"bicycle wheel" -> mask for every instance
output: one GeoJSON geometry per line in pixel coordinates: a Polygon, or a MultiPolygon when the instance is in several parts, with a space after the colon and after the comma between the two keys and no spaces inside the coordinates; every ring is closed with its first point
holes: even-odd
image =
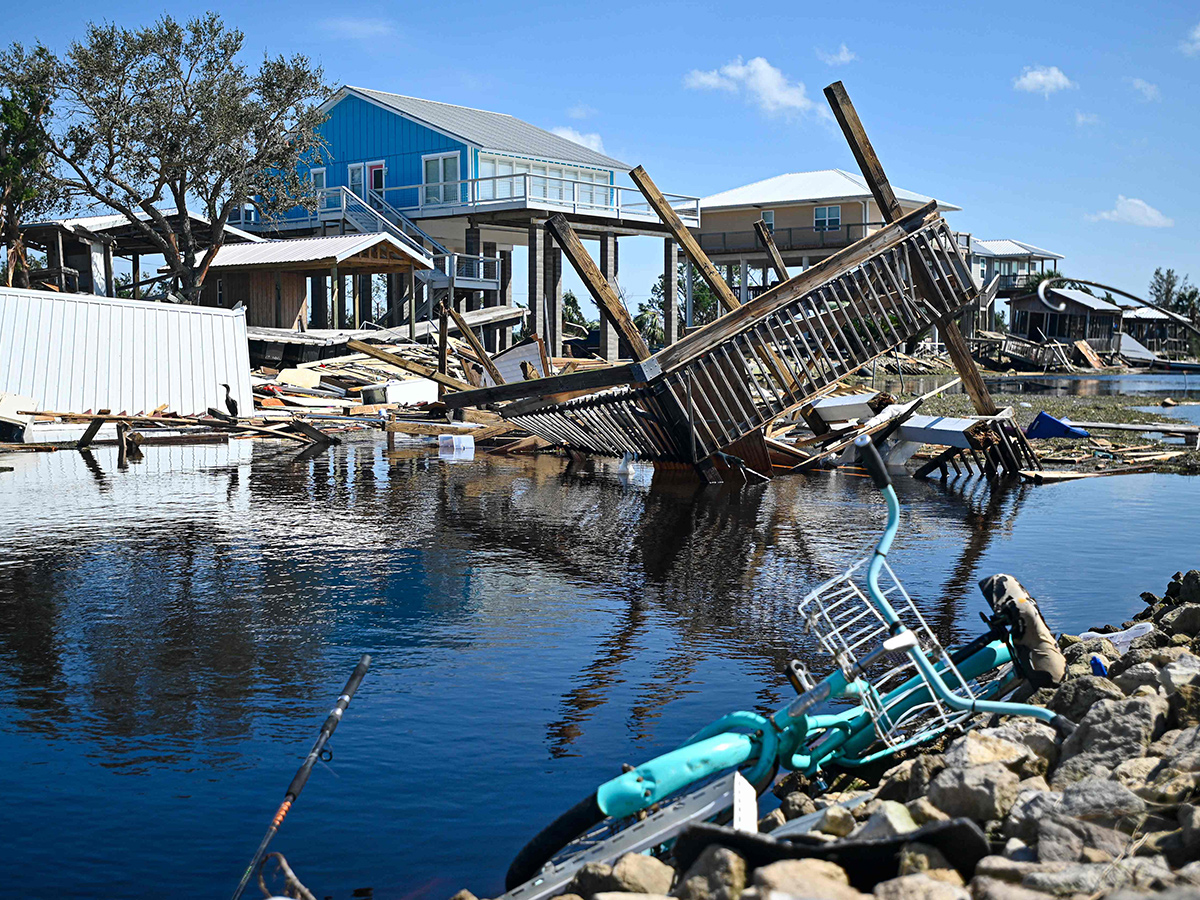
{"type": "Polygon", "coordinates": [[[596,793],[592,792],[550,823],[522,848],[514,858],[506,874],[505,884],[506,890],[510,890],[531,879],[564,848],[585,832],[603,822],[607,818],[598,805],[596,793]]]}

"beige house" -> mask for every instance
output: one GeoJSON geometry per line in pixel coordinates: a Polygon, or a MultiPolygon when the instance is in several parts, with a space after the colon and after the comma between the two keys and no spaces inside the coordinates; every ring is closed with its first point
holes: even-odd
{"type": "MultiPolygon", "coordinates": [[[[858,175],[838,169],[784,174],[700,199],[701,225],[693,229],[702,247],[744,302],[777,280],[770,270],[766,251],[754,232],[754,222],[762,218],[789,269],[803,270],[883,226],[883,219],[865,181],[858,175]]],[[[930,202],[930,197],[895,187],[896,195],[905,212],[930,202]]],[[[961,207],[939,202],[941,211],[956,211],[961,207]]]]}

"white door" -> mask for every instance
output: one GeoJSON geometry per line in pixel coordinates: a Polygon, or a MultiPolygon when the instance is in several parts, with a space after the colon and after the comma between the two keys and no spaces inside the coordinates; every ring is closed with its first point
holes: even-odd
{"type": "Polygon", "coordinates": [[[365,182],[364,173],[364,165],[360,163],[358,164],[351,164],[348,169],[348,185],[351,192],[360,197],[364,197],[365,193],[364,186],[365,182]]]}

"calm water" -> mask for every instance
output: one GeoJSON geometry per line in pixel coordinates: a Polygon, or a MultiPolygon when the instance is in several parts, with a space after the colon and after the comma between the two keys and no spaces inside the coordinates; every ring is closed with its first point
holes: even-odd
{"type": "MultiPolygon", "coordinates": [[[[248,443],[147,449],[144,461],[118,470],[114,450],[0,456],[0,550],[0,792],[4,833],[0,881],[12,895],[65,897],[228,896],[338,690],[362,652],[376,661],[332,743],[334,759],[318,768],[275,843],[319,897],[372,888],[376,897],[442,899],[462,886],[497,895],[510,856],[546,820],[628,762],[665,750],[724,710],[782,702],[786,659],[810,653],[793,608],[798,597],[845,565],[881,522],[882,507],[866,479],[843,474],[782,478],[763,488],[703,491],[652,483],[648,468],[622,478],[609,463],[571,470],[559,459],[448,461],[363,440],[308,459],[289,449],[248,443]]],[[[959,488],[901,480],[906,524],[892,556],[898,572],[946,640],[974,632],[983,605],[974,582],[995,571],[1013,571],[1041,600],[1054,629],[1075,630],[1127,618],[1140,608],[1139,591],[1160,589],[1173,571],[1199,565],[1200,480],[1152,474],[992,492],[982,483],[959,488]]]]}

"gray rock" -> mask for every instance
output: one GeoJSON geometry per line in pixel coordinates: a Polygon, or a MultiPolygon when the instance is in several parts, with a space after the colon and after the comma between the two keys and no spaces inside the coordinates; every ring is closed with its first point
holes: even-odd
{"type": "Polygon", "coordinates": [[[1025,876],[1021,883],[1025,887],[1058,895],[1079,894],[1090,894],[1109,889],[1125,887],[1155,889],[1170,885],[1175,880],[1162,858],[1152,857],[1140,857],[1131,859],[1123,859],[1108,863],[1085,863],[1073,864],[1057,871],[1034,871],[1025,876]]]}
{"type": "Polygon", "coordinates": [[[818,897],[827,900],[863,900],[866,896],[850,886],[845,871],[832,862],[814,859],[781,860],[754,870],[754,884],[763,896],[772,891],[799,897],[818,897]]]}
{"type": "Polygon", "coordinates": [[[680,879],[680,883],[671,894],[681,900],[737,900],[746,887],[747,867],[745,860],[732,850],[716,845],[711,845],[705,848],[680,879]]]}
{"type": "Polygon", "coordinates": [[[928,798],[935,806],[952,817],[964,816],[981,823],[991,820],[1004,818],[1016,799],[1019,780],[1017,775],[1001,763],[990,763],[963,769],[949,768],[940,773],[934,780],[929,789],[928,798]]]}
{"type": "MultiPolygon", "coordinates": [[[[1200,900],[1200,888],[1192,884],[1181,884],[1152,894],[1154,900],[1200,900]]],[[[1106,894],[1104,900],[1147,900],[1147,894],[1141,891],[1129,890],[1122,890],[1106,894]]],[[[1176,873],[1177,878],[1181,873],[1176,873]]]]}
{"type": "Polygon", "coordinates": [[[1051,726],[1033,719],[1021,718],[1014,718],[998,728],[982,729],[979,734],[1000,738],[1026,747],[1041,763],[1031,758],[1023,764],[1020,773],[1024,777],[1035,775],[1044,775],[1057,761],[1059,753],[1057,734],[1051,726]]]}
{"type": "Polygon", "coordinates": [[[1067,868],[1073,864],[1065,863],[1042,863],[1013,860],[1000,856],[993,855],[985,857],[977,863],[974,878],[986,877],[1010,883],[1020,884],[1027,875],[1036,872],[1044,872],[1059,871],[1067,868]]]}
{"type": "Polygon", "coordinates": [[[585,898],[590,898],[597,893],[619,891],[623,890],[622,886],[613,875],[613,868],[607,864],[591,862],[583,865],[577,872],[567,887],[567,892],[575,894],[585,898]]]}
{"type": "Polygon", "coordinates": [[[919,797],[905,804],[917,825],[921,826],[938,821],[947,821],[950,817],[936,807],[925,797],[919,797]]]}
{"type": "Polygon", "coordinates": [[[1020,772],[1031,754],[1030,750],[1021,743],[1016,743],[995,735],[973,730],[954,741],[942,755],[948,768],[963,768],[991,763],[1000,763],[1016,772],[1020,772]]]}
{"type": "Polygon", "coordinates": [[[964,887],[931,878],[927,873],[906,875],[877,884],[873,895],[880,900],[970,900],[970,895],[964,887]]]}
{"type": "Polygon", "coordinates": [[[1179,806],[1177,816],[1180,827],[1183,846],[1183,853],[1186,859],[1191,860],[1200,859],[1200,806],[1189,803],[1184,803],[1179,806]]]}
{"type": "Polygon", "coordinates": [[[1046,900],[1046,895],[999,879],[977,875],[971,880],[970,889],[973,900],[1046,900]]]}
{"type": "Polygon", "coordinates": [[[1194,684],[1180,685],[1168,698],[1169,706],[1168,724],[1174,728],[1183,728],[1200,724],[1200,685],[1194,684]]]}
{"type": "Polygon", "coordinates": [[[853,831],[857,824],[851,813],[841,806],[831,806],[824,810],[821,818],[817,823],[814,830],[837,837],[845,837],[853,831]]]}
{"type": "Polygon", "coordinates": [[[1131,694],[1138,688],[1144,686],[1157,686],[1159,682],[1159,668],[1150,662],[1141,662],[1115,675],[1110,671],[1111,680],[1127,695],[1131,694]]]}
{"type": "Polygon", "coordinates": [[[1018,785],[1018,796],[1021,792],[1030,790],[1043,792],[1051,790],[1045,778],[1040,775],[1022,779],[1018,785]]]}
{"type": "MultiPolygon", "coordinates": [[[[1173,693],[1182,686],[1195,684],[1200,678],[1200,658],[1189,652],[1180,656],[1173,661],[1163,666],[1159,673],[1159,681],[1169,694],[1173,693]]],[[[1200,604],[1196,607],[1200,610],[1200,604]]]]}
{"type": "Polygon", "coordinates": [[[1067,786],[1063,791],[1058,810],[1061,814],[1082,820],[1107,825],[1126,821],[1145,812],[1147,806],[1145,801],[1117,781],[1098,778],[1086,778],[1067,786]]]}
{"type": "MultiPolygon", "coordinates": [[[[900,875],[914,874],[934,870],[954,869],[940,849],[930,845],[918,842],[912,842],[904,845],[901,849],[899,861],[899,871],[900,875]]],[[[959,879],[961,884],[961,875],[959,879]]]]}
{"type": "Polygon", "coordinates": [[[1074,733],[1063,742],[1059,764],[1053,772],[1051,784],[1056,788],[1095,774],[1101,769],[1110,771],[1127,759],[1143,755],[1149,744],[1165,731],[1168,705],[1164,697],[1153,696],[1101,701],[1092,706],[1074,733]]]}
{"type": "Polygon", "coordinates": [[[1089,674],[1064,682],[1058,689],[1048,705],[1049,709],[1064,716],[1073,722],[1079,723],[1096,704],[1104,700],[1123,699],[1125,695],[1121,688],[1107,678],[1089,674]]]}
{"type": "Polygon", "coordinates": [[[669,865],[654,857],[638,853],[627,853],[619,859],[612,869],[612,876],[621,887],[617,889],[632,893],[651,894],[666,894],[670,891],[675,875],[675,870],[669,865]]]}
{"type": "Polygon", "coordinates": [[[1081,641],[1066,648],[1063,652],[1068,665],[1087,660],[1092,654],[1098,654],[1112,660],[1116,659],[1121,655],[1107,638],[1100,637],[1081,641]]]}
{"type": "Polygon", "coordinates": [[[1193,569],[1184,574],[1181,581],[1181,589],[1179,595],[1179,600],[1184,603],[1200,603],[1200,570],[1193,569]]]}
{"type": "Polygon", "coordinates": [[[924,795],[932,778],[945,767],[947,763],[941,754],[925,754],[906,760],[886,771],[882,777],[876,797],[881,800],[891,800],[905,802],[924,795]]]}
{"type": "Polygon", "coordinates": [[[894,837],[916,831],[918,827],[909,811],[904,805],[894,801],[879,801],[877,809],[870,817],[854,834],[855,838],[864,840],[894,837]]]}
{"type": "Polygon", "coordinates": [[[1037,852],[1039,861],[1099,861],[1094,858],[1088,858],[1084,851],[1099,852],[1103,859],[1110,860],[1122,855],[1132,841],[1129,837],[1113,829],[1064,815],[1052,814],[1039,820],[1037,852]]]}
{"type": "Polygon", "coordinates": [[[600,892],[594,895],[590,900],[671,900],[670,895],[656,894],[651,894],[620,891],[622,892],[600,892]]]}
{"type": "Polygon", "coordinates": [[[478,900],[478,898],[470,891],[466,889],[462,889],[450,897],[449,900],[478,900]]]}
{"type": "Polygon", "coordinates": [[[812,798],[805,793],[797,791],[789,794],[782,800],[780,808],[786,819],[790,820],[816,811],[816,806],[812,798]]]}
{"type": "Polygon", "coordinates": [[[1184,603],[1169,610],[1158,621],[1159,626],[1169,634],[1174,635],[1181,634],[1194,637],[1200,630],[1200,603],[1196,602],[1184,603]]]}
{"type": "Polygon", "coordinates": [[[780,808],[776,808],[759,820],[758,829],[759,833],[769,833],[783,824],[786,820],[782,810],[780,808]]]}
{"type": "Polygon", "coordinates": [[[1062,796],[1060,792],[1024,791],[1019,793],[1003,825],[1003,833],[1008,837],[1015,837],[1027,843],[1033,843],[1037,838],[1038,823],[1042,819],[1056,812],[1061,804],[1062,796]]]}

